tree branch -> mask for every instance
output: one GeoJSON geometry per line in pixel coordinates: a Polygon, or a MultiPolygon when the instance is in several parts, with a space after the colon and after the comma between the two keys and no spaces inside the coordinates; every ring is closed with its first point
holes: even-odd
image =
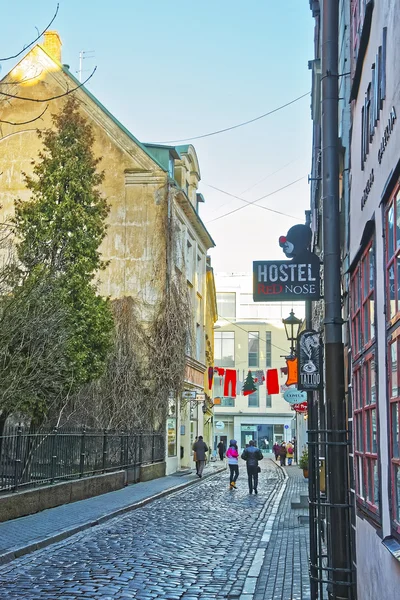
{"type": "Polygon", "coordinates": [[[13,122],[6,120],[0,119],[0,123],[3,123],[15,126],[23,125],[31,123],[39,119],[44,115],[48,108],[48,106],[46,106],[46,107],[42,112],[41,114],[30,120],[22,122],[13,122]]]}
{"type": "Polygon", "coordinates": [[[5,93],[7,92],[0,91],[0,96],[4,96],[10,98],[40,103],[47,102],[66,96],[70,94],[80,88],[84,86],[92,77],[97,69],[97,65],[91,73],[88,78],[77,86],[61,94],[48,98],[42,99],[38,99],[18,96],[13,94],[5,93]]]}
{"type": "Polygon", "coordinates": [[[20,55],[28,48],[32,46],[36,41],[40,39],[45,32],[47,31],[54,21],[58,13],[59,8],[59,4],[58,2],[57,7],[55,13],[49,24],[46,27],[34,40],[27,45],[15,55],[3,58],[0,58],[0,61],[5,61],[10,60],[16,58],[20,55]]]}

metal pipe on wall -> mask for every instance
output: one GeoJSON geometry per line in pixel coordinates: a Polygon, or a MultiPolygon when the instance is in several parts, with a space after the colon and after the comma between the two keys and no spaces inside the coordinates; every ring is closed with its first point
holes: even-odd
{"type": "Polygon", "coordinates": [[[351,569],[349,516],[348,457],[344,379],[344,354],[342,336],[340,231],[339,210],[339,158],[338,135],[338,38],[339,0],[322,0],[322,77],[321,81],[322,103],[322,172],[324,299],[325,310],[324,327],[325,336],[326,408],[327,470],[327,526],[328,548],[328,596],[330,600],[347,600],[352,597],[351,584],[351,569]]]}

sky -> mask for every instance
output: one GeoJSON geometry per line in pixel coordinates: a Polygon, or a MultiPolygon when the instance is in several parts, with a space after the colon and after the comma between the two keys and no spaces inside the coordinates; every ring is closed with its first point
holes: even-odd
{"type": "MultiPolygon", "coordinates": [[[[89,52],[83,64],[85,77],[95,65],[96,73],[87,85],[90,90],[141,142],[169,142],[201,135],[238,124],[273,110],[309,92],[312,78],[307,63],[313,56],[313,21],[307,0],[200,0],[173,0],[59,0],[59,13],[50,29],[57,29],[63,42],[62,62],[67,63],[74,74],[79,70],[79,51],[89,52]]],[[[200,207],[200,214],[217,246],[210,252],[214,269],[218,272],[251,272],[253,260],[285,259],[277,240],[294,224],[304,222],[304,212],[309,206],[309,187],[307,179],[311,162],[311,131],[310,98],[306,96],[297,102],[249,125],[220,134],[182,143],[193,143],[198,156],[201,173],[199,189],[207,201],[200,207]],[[285,216],[255,206],[251,206],[214,188],[251,201],[271,193],[257,204],[289,215],[285,216]],[[224,214],[240,208],[230,216],[224,214]]],[[[2,20],[9,25],[1,29],[0,56],[14,54],[31,41],[50,22],[58,3],[52,0],[14,0],[2,6],[2,20]]],[[[1,62],[2,77],[13,67],[16,61],[1,62]]]]}

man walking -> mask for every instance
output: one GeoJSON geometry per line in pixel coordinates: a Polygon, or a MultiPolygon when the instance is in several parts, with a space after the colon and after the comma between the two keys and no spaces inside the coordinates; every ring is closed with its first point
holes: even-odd
{"type": "Polygon", "coordinates": [[[208,447],[203,440],[203,436],[199,436],[198,441],[193,444],[193,450],[196,454],[196,458],[197,476],[201,479],[203,472],[204,468],[206,459],[206,452],[208,452],[208,447]]]}
{"type": "Polygon", "coordinates": [[[218,445],[217,446],[218,451],[221,462],[222,461],[224,457],[225,449],[225,445],[223,441],[220,441],[218,445]]]}
{"type": "Polygon", "coordinates": [[[254,488],[254,493],[257,494],[258,492],[258,475],[259,469],[258,462],[263,459],[263,455],[261,451],[255,446],[255,441],[250,439],[249,446],[242,452],[241,458],[246,461],[248,478],[249,492],[251,495],[254,488]]]}

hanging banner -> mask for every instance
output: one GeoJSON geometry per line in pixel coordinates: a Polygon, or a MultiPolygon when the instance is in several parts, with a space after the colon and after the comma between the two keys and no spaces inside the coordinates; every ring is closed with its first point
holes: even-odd
{"type": "Polygon", "coordinates": [[[295,225],[289,229],[286,235],[279,238],[279,244],[287,258],[293,259],[289,261],[253,261],[253,302],[285,301],[292,300],[317,300],[321,297],[320,290],[320,259],[309,250],[312,235],[310,227],[306,225],[295,225]]]}
{"type": "Polygon", "coordinates": [[[304,330],[298,337],[297,347],[298,367],[298,389],[304,391],[312,391],[321,390],[323,386],[322,369],[323,362],[322,359],[322,346],[319,333],[313,330],[304,330]]]}

